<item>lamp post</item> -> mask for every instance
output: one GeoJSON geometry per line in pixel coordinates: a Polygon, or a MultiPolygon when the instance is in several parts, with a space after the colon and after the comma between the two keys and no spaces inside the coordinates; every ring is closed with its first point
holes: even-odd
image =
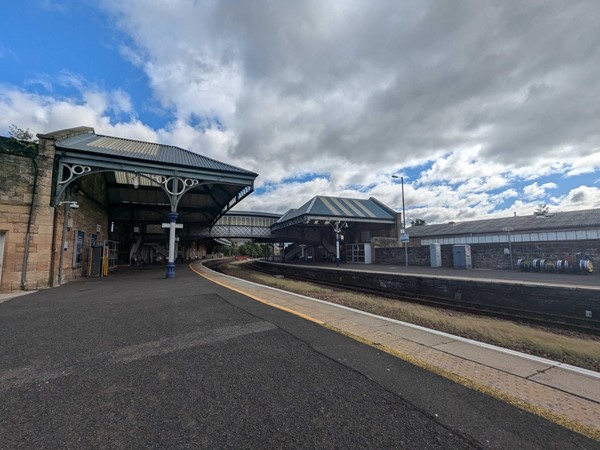
{"type": "Polygon", "coordinates": [[[341,259],[340,256],[340,240],[343,240],[343,236],[341,236],[341,233],[342,229],[347,227],[348,226],[346,222],[337,221],[331,224],[333,228],[335,233],[336,239],[336,266],[339,267],[341,259]]]}
{"type": "MultiPolygon", "coordinates": [[[[402,228],[401,233],[406,234],[405,200],[404,195],[404,177],[402,176],[392,175],[392,178],[400,178],[401,182],[402,204],[402,228]]],[[[405,266],[408,267],[408,260],[407,241],[402,238],[404,248],[405,258],[405,266]]]]}

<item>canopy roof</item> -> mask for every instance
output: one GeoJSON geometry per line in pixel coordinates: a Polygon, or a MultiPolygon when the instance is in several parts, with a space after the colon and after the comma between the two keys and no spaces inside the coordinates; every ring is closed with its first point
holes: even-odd
{"type": "Polygon", "coordinates": [[[92,128],[80,127],[37,136],[41,139],[55,140],[58,169],[54,186],[54,205],[59,204],[67,186],[76,179],[94,173],[102,172],[106,181],[107,193],[114,220],[142,220],[157,221],[164,220],[169,211],[179,212],[178,222],[192,222],[209,226],[215,223],[219,217],[253,191],[253,183],[258,174],[201,155],[178,147],[96,134],[92,128]]]}
{"type": "Polygon", "coordinates": [[[320,196],[316,196],[299,208],[289,210],[272,226],[272,230],[276,230],[304,223],[309,223],[313,225],[329,225],[329,223],[337,221],[354,222],[386,223],[395,224],[396,212],[379,201],[372,197],[368,199],[355,199],[338,197],[320,196]]]}

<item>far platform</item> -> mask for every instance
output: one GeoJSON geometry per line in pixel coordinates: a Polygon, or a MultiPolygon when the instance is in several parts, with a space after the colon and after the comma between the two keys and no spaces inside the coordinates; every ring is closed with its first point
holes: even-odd
{"type": "Polygon", "coordinates": [[[486,269],[457,269],[445,267],[434,268],[426,266],[413,266],[378,264],[342,263],[337,267],[335,263],[290,261],[269,261],[271,262],[289,265],[304,265],[308,267],[370,272],[393,273],[401,275],[412,275],[442,278],[472,279],[514,283],[519,282],[529,284],[583,287],[593,289],[600,289],[600,272],[585,273],[569,273],[527,272],[518,270],[486,269]]]}

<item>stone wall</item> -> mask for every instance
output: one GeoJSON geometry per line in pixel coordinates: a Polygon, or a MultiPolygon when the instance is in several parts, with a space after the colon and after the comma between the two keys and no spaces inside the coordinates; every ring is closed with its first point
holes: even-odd
{"type": "MultiPolygon", "coordinates": [[[[576,260],[576,254],[580,253],[587,256],[593,261],[600,261],[600,241],[552,241],[552,242],[512,243],[512,253],[513,265],[516,269],[517,260],[521,258],[542,258],[554,260],[559,259],[569,259],[576,260]]],[[[471,244],[472,267],[484,269],[510,269],[510,256],[504,252],[508,247],[508,243],[499,243],[497,244],[471,244]]],[[[374,263],[381,264],[396,264],[401,265],[405,264],[404,253],[404,248],[397,247],[376,247],[374,251],[374,263]]],[[[430,251],[429,246],[423,246],[417,247],[409,246],[408,251],[409,265],[424,266],[430,266],[430,251]]],[[[453,245],[441,245],[442,267],[453,267],[453,245]]]]}
{"type": "Polygon", "coordinates": [[[349,287],[356,287],[386,291],[395,295],[402,294],[431,297],[449,300],[459,300],[478,310],[483,306],[506,311],[517,312],[524,317],[537,318],[550,318],[568,323],[575,323],[600,330],[600,293],[595,289],[571,286],[549,285],[533,285],[517,282],[513,283],[482,279],[448,278],[425,276],[418,274],[392,273],[355,271],[350,268],[340,270],[302,265],[274,263],[263,261],[254,262],[271,273],[321,282],[333,282],[349,287]]]}
{"type": "Polygon", "coordinates": [[[53,220],[53,209],[50,205],[52,180],[52,170],[54,155],[54,149],[40,149],[36,159],[38,167],[37,187],[34,198],[33,191],[35,176],[34,166],[31,158],[0,153],[0,233],[4,233],[4,250],[0,291],[20,290],[24,281],[24,289],[35,289],[48,287],[52,248],[53,220]],[[32,199],[34,199],[27,260],[24,260],[27,230],[32,199]],[[26,278],[22,277],[24,261],[27,263],[26,278]]]}
{"type": "MultiPolygon", "coordinates": [[[[89,253],[93,234],[97,243],[109,238],[109,221],[107,213],[108,201],[103,173],[95,173],[81,178],[73,182],[65,194],[65,200],[70,201],[75,201],[80,205],[78,209],[67,208],[68,215],[66,240],[68,244],[64,254],[63,271],[63,282],[87,275],[89,253]],[[74,262],[74,255],[76,236],[79,231],[84,233],[83,245],[79,265],[74,262]]],[[[58,221],[56,245],[58,254],[61,248],[64,212],[61,207],[58,221]]],[[[58,285],[58,267],[54,274],[54,283],[58,285]]]]}
{"type": "MultiPolygon", "coordinates": [[[[37,183],[34,196],[35,170],[31,158],[4,153],[0,153],[0,233],[3,237],[4,245],[1,268],[0,291],[9,291],[22,289],[33,290],[47,287],[58,284],[58,277],[64,214],[62,207],[56,209],[51,205],[52,199],[53,169],[56,150],[53,139],[42,136],[35,157],[38,169],[37,183]],[[33,198],[28,252],[26,252],[27,230],[33,198]]],[[[82,178],[72,183],[65,194],[63,200],[78,201],[80,208],[69,212],[71,220],[66,235],[68,244],[64,256],[63,281],[85,275],[91,235],[95,234],[98,241],[102,241],[108,238],[108,223],[106,190],[103,174],[94,174],[82,178]],[[73,257],[74,239],[76,230],[85,231],[83,262],[80,267],[73,267],[73,257]]]]}

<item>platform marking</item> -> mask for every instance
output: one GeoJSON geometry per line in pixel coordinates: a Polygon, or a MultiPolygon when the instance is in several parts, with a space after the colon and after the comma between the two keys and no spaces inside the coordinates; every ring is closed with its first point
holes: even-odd
{"type": "MultiPolygon", "coordinates": [[[[193,266],[193,262],[189,266],[191,270],[200,276],[210,281],[223,287],[236,292],[264,304],[298,316],[304,319],[321,325],[325,325],[325,322],[291,309],[263,299],[247,292],[224,283],[208,275],[197,270],[193,266]]],[[[219,274],[219,275],[237,280],[241,280],[240,279],[224,274],[219,274]]],[[[255,283],[247,282],[260,287],[264,287],[266,286],[255,283]]],[[[289,292],[281,290],[278,291],[289,294],[289,292]]],[[[207,268],[205,267],[208,270],[212,270],[207,268]]]]}
{"type": "MultiPolygon", "coordinates": [[[[295,293],[272,287],[220,273],[220,276],[244,282],[262,288],[268,289],[295,296],[315,302],[320,303],[389,322],[448,338],[502,353],[558,368],[600,380],[600,373],[544,358],[504,348],[440,331],[382,316],[341,305],[295,293]]],[[[220,285],[261,302],[278,308],[297,315],[313,322],[324,325],[326,322],[318,320],[304,314],[270,302],[247,293],[240,289],[231,287],[224,283],[215,280],[193,268],[191,263],[190,267],[195,273],[220,285]]],[[[211,270],[204,266],[207,270],[211,270]]]]}
{"type": "MultiPolygon", "coordinates": [[[[505,392],[479,383],[475,381],[415,357],[411,355],[344,330],[338,328],[326,322],[318,320],[304,314],[270,302],[228,285],[198,271],[190,263],[189,268],[197,274],[210,281],[260,302],[314,322],[326,328],[349,337],[377,349],[465,386],[466,387],[478,391],[544,418],[576,432],[600,441],[600,431],[596,429],[541,406],[534,405],[525,400],[505,392]]],[[[392,319],[340,305],[294,293],[280,289],[241,279],[226,274],[218,273],[219,276],[255,286],[287,294],[372,317],[427,331],[436,334],[497,350],[540,362],[552,363],[564,369],[574,369],[573,371],[585,374],[590,374],[595,378],[600,378],[600,374],[592,371],[529,355],[437,331],[392,319]]],[[[549,389],[562,390],[549,386],[545,386],[549,389]]],[[[522,377],[526,381],[533,381],[522,377]]],[[[205,270],[210,270],[202,265],[205,270]]],[[[500,369],[494,369],[502,372],[500,369]]]]}
{"type": "MultiPolygon", "coordinates": [[[[210,281],[260,302],[314,322],[326,328],[378,349],[424,369],[463,385],[468,388],[478,391],[544,418],[576,432],[600,441],[600,431],[587,425],[583,424],[543,407],[533,405],[526,401],[510,394],[479,383],[475,381],[417,358],[411,355],[379,343],[371,341],[363,337],[338,328],[326,322],[318,320],[304,314],[270,302],[223,283],[195,269],[192,262],[189,266],[192,271],[210,281]]],[[[540,362],[552,363],[565,369],[570,368],[577,372],[585,374],[590,373],[596,378],[600,378],[600,374],[580,368],[502,348],[418,326],[340,305],[283,290],[219,273],[218,275],[226,278],[283,293],[289,294],[312,301],[325,304],[368,316],[431,332],[431,333],[449,337],[476,345],[482,346],[540,362]]],[[[547,389],[556,389],[548,385],[547,389]]],[[[210,270],[203,265],[203,269],[210,270]]],[[[532,381],[526,378],[522,379],[532,381]]]]}

